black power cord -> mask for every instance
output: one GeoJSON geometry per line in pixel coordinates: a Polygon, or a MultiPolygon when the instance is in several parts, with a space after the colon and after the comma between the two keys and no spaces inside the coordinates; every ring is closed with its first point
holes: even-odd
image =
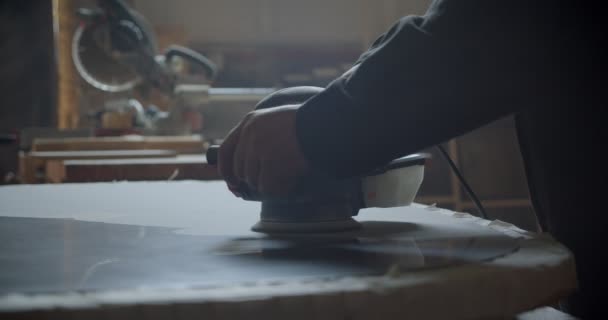
{"type": "Polygon", "coordinates": [[[470,198],[475,204],[482,217],[487,220],[488,216],[481,202],[478,198],[461,173],[446,151],[441,145],[437,145],[436,147],[442,155],[446,160],[454,173],[457,177],[470,198]]]}

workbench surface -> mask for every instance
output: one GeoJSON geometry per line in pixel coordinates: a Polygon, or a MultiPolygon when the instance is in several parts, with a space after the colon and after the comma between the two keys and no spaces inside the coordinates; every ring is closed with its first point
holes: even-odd
{"type": "Polygon", "coordinates": [[[103,309],[136,316],[154,309],[200,316],[208,313],[246,317],[251,311],[277,318],[299,312],[310,318],[321,317],[377,318],[379,313],[389,318],[413,317],[462,319],[511,315],[551,302],[575,288],[574,265],[569,251],[548,237],[535,235],[499,221],[490,222],[464,214],[418,204],[402,208],[361,210],[357,219],[365,225],[362,231],[338,238],[332,237],[306,243],[266,238],[249,230],[258,218],[259,203],[235,199],[222,182],[174,181],[12,186],[0,187],[0,310],[6,312],[40,312],[51,309],[59,317],[58,307],[87,312],[103,309]]]}

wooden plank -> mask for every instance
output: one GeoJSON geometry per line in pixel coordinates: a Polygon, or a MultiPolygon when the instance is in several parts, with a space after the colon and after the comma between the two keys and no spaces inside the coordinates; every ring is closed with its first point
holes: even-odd
{"type": "Polygon", "coordinates": [[[30,152],[28,156],[35,158],[51,160],[66,160],[89,159],[114,159],[137,158],[153,158],[174,157],[178,154],[173,150],[88,150],[84,151],[42,151],[30,152]]]}
{"type": "Polygon", "coordinates": [[[57,117],[58,127],[61,129],[73,129],[78,127],[80,114],[79,113],[80,92],[79,91],[80,77],[75,68],[72,58],[72,39],[79,22],[76,13],[77,9],[82,3],[76,0],[55,0],[53,3],[53,14],[56,29],[55,46],[57,54],[58,80],[58,94],[57,117]]]}
{"type": "Polygon", "coordinates": [[[19,152],[19,175],[22,182],[27,184],[38,183],[43,182],[40,172],[44,171],[45,165],[43,160],[31,157],[25,152],[19,152]]]}
{"type": "Polygon", "coordinates": [[[190,136],[133,136],[111,137],[64,138],[59,139],[49,138],[41,138],[35,139],[32,147],[32,151],[76,151],[99,150],[137,150],[154,149],[173,150],[180,154],[201,154],[206,150],[204,141],[201,136],[195,135],[190,136]]]}
{"type": "Polygon", "coordinates": [[[46,182],[57,183],[62,183],[65,179],[65,168],[62,160],[49,160],[45,162],[45,178],[46,182]]]}
{"type": "Polygon", "coordinates": [[[41,183],[45,182],[60,183],[65,180],[66,174],[63,162],[65,160],[92,159],[122,159],[127,158],[131,159],[140,158],[173,158],[178,154],[172,150],[91,150],[89,151],[38,151],[20,154],[20,174],[21,178],[24,183],[41,183]]]}
{"type": "Polygon", "coordinates": [[[132,181],[169,180],[214,180],[221,179],[215,166],[207,164],[205,156],[181,155],[174,158],[159,158],[153,159],[149,158],[135,159],[105,160],[74,160],[64,161],[65,175],[64,182],[86,182],[119,181],[123,180],[132,181]]]}

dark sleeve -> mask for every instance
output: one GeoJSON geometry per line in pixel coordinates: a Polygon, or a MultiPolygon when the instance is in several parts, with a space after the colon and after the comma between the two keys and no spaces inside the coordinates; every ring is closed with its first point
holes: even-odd
{"type": "Polygon", "coordinates": [[[526,5],[527,1],[454,0],[450,1],[435,1],[424,16],[410,16],[400,19],[388,32],[381,36],[357,62],[355,70],[335,80],[322,92],[304,104],[297,112],[297,134],[302,150],[313,167],[332,175],[340,177],[362,174],[393,159],[448,140],[518,110],[527,104],[522,102],[540,91],[538,82],[542,81],[539,62],[542,58],[539,41],[549,30],[545,23],[539,23],[536,15],[545,10],[526,5]]]}

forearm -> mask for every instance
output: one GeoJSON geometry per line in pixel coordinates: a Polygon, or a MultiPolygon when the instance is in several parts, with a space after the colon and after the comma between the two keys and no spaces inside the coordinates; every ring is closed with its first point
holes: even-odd
{"type": "Polygon", "coordinates": [[[304,153],[314,167],[335,176],[350,176],[364,173],[395,158],[445,141],[517,110],[522,106],[521,101],[532,88],[536,70],[529,70],[525,65],[530,57],[524,54],[530,39],[517,38],[520,20],[511,27],[508,23],[512,11],[496,11],[502,15],[493,17],[494,21],[473,9],[478,1],[466,1],[468,7],[461,1],[439,1],[425,17],[408,17],[401,20],[375,43],[359,60],[356,68],[335,81],[323,92],[303,105],[297,114],[297,130],[299,142],[304,153]]]}

